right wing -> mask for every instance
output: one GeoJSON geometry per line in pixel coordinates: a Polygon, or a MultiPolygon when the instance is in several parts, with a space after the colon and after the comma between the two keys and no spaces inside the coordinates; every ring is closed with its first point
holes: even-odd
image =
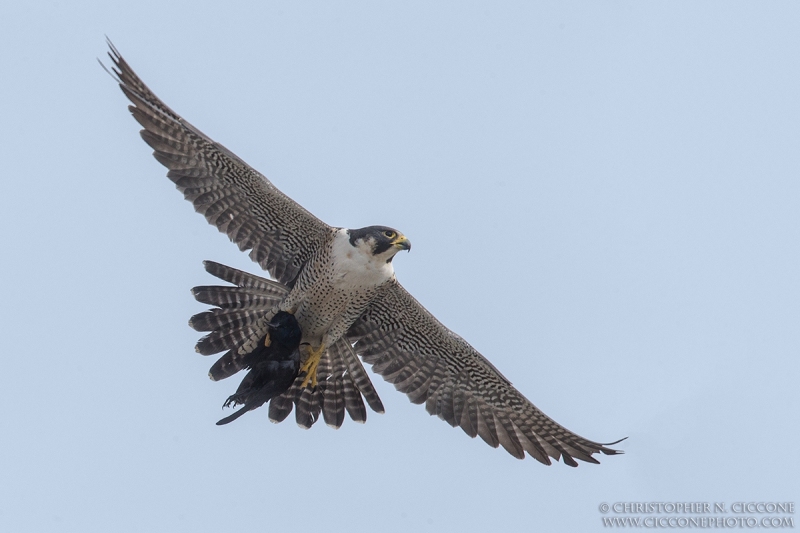
{"type": "Polygon", "coordinates": [[[570,466],[577,466],[575,459],[593,463],[599,462],[591,455],[599,452],[611,456],[622,452],[606,447],[615,443],[603,444],[586,439],[565,428],[547,416],[526,398],[485,358],[463,339],[442,324],[418,302],[395,280],[375,299],[347,333],[347,338],[354,343],[354,349],[373,370],[408,396],[413,403],[424,404],[431,415],[437,415],[452,426],[459,426],[471,437],[479,436],[493,448],[501,445],[513,456],[522,459],[526,452],[540,462],[550,465],[550,458],[563,461],[570,466]]]}

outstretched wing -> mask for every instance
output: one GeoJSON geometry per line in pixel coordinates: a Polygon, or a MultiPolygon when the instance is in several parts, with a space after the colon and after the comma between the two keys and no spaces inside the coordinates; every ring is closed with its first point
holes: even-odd
{"type": "Polygon", "coordinates": [[[418,404],[424,403],[430,415],[437,415],[453,426],[459,426],[471,437],[479,436],[492,447],[501,445],[513,456],[522,459],[526,452],[539,461],[549,465],[551,457],[577,467],[576,459],[597,463],[592,454],[599,452],[609,455],[621,453],[602,444],[588,440],[566,429],[548,417],[528,400],[487,360],[463,339],[444,326],[395,281],[370,306],[347,333],[356,351],[373,370],[418,404]]]}
{"type": "Polygon", "coordinates": [[[134,117],[143,127],[140,135],[154,150],[154,157],[168,169],[168,176],[200,214],[237,244],[242,251],[251,250],[250,257],[271,274],[273,278],[291,287],[302,267],[316,249],[323,243],[331,228],[280,191],[263,176],[227,149],[209,138],[173,111],[152,93],[110,43],[109,56],[113,62],[113,73],[122,90],[134,105],[128,107],[134,117]]]}
{"type": "MultiPolygon", "coordinates": [[[[209,372],[213,379],[222,379],[242,370],[243,364],[237,348],[254,335],[261,335],[259,320],[264,313],[283,298],[314,251],[323,245],[333,230],[279,190],[263,176],[223,146],[212,140],[177,114],[152,93],[109,42],[114,77],[132,104],[128,109],[142,126],[141,136],[154,150],[154,157],[169,170],[167,175],[199,212],[244,251],[250,249],[250,256],[283,285],[211,262],[205,263],[209,272],[236,285],[232,287],[198,287],[194,292],[198,300],[220,307],[195,316],[190,323],[195,329],[212,332],[198,342],[197,350],[205,355],[227,350],[209,372]]],[[[297,404],[297,421],[305,427],[310,427],[322,410],[326,423],[335,427],[342,425],[345,409],[355,421],[364,422],[366,415],[362,395],[373,410],[383,413],[383,406],[358,358],[342,346],[325,355],[325,363],[318,368],[318,380],[324,385],[312,391],[302,391],[298,383],[274,400],[269,412],[276,411],[285,417],[297,404]]]]}

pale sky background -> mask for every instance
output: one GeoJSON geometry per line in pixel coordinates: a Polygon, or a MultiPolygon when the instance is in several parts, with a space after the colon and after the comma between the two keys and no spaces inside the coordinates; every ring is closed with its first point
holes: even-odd
{"type": "Polygon", "coordinates": [[[0,522],[4,531],[149,532],[299,531],[600,531],[602,502],[701,501],[800,501],[800,361],[800,4],[793,2],[226,2],[187,2],[5,2],[0,10],[0,94],[2,98],[2,278],[3,384],[0,388],[0,522]],[[183,200],[139,136],[123,95],[95,60],[106,57],[106,33],[148,85],[178,113],[269,177],[275,185],[329,224],[354,228],[378,223],[397,227],[413,241],[413,251],[394,260],[398,278],[434,315],[484,353],[525,395],[563,426],[603,443],[627,436],[625,454],[575,468],[516,459],[450,427],[373,375],[387,412],[333,431],[321,422],[304,432],[291,419],[274,426],[262,408],[223,428],[214,425],[239,378],[213,384],[205,375],[213,360],[196,354],[188,317],[205,309],[188,293],[191,287],[215,281],[201,269],[204,258],[259,272],[254,265],[183,200]]]}

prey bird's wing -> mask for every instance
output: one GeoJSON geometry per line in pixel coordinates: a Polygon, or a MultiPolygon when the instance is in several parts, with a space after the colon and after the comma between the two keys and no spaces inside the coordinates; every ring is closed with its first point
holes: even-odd
{"type": "Polygon", "coordinates": [[[137,121],[143,126],[142,137],[154,150],[154,157],[169,170],[167,175],[184,195],[206,219],[224,233],[244,251],[251,250],[250,257],[279,281],[291,287],[305,262],[311,257],[313,251],[321,246],[332,229],[279,190],[267,179],[223,146],[213,141],[173,111],[151,92],[109,42],[114,75],[122,90],[132,103],[129,109],[137,121]]]}
{"type": "Polygon", "coordinates": [[[453,426],[459,426],[471,437],[479,436],[492,447],[501,445],[512,455],[521,459],[526,453],[545,464],[550,464],[550,458],[563,461],[570,466],[577,466],[575,459],[593,463],[599,462],[592,455],[598,452],[608,455],[622,453],[603,444],[588,440],[568,430],[548,417],[520,393],[494,366],[463,339],[445,327],[394,280],[346,333],[356,351],[373,370],[408,396],[413,403],[424,404],[431,415],[437,415],[453,426]]]}

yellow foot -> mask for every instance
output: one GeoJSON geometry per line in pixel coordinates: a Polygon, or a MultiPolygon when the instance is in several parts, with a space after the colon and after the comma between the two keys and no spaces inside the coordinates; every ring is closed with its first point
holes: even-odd
{"type": "Polygon", "coordinates": [[[316,374],[317,368],[323,354],[325,353],[326,349],[324,343],[318,348],[309,350],[309,355],[305,362],[301,365],[300,372],[306,371],[306,375],[300,387],[306,387],[310,380],[312,388],[317,386],[317,376],[316,374]]]}

